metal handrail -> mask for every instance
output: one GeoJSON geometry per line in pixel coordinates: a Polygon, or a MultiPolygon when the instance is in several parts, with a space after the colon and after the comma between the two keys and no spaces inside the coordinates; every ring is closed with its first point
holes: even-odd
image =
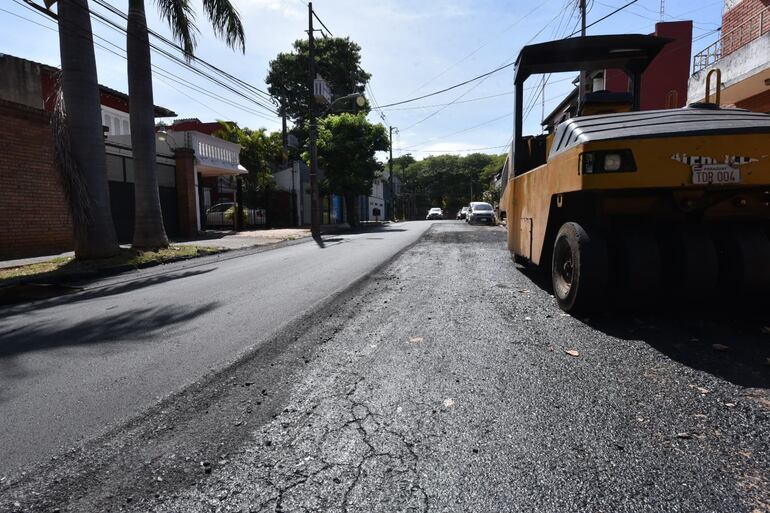
{"type": "Polygon", "coordinates": [[[716,41],[697,54],[693,58],[693,74],[707,68],[722,58],[721,39],[716,41]]]}
{"type": "Polygon", "coordinates": [[[698,72],[712,65],[720,59],[770,31],[770,20],[765,18],[770,18],[770,5],[740,25],[727,32],[723,32],[718,40],[707,47],[693,57],[693,74],[698,72]]]}

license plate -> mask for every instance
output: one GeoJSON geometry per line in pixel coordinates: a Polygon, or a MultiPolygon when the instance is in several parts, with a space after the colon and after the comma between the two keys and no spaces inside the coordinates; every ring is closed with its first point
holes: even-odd
{"type": "Polygon", "coordinates": [[[692,183],[697,185],[720,184],[729,184],[740,183],[740,170],[727,164],[708,164],[692,168],[692,183]]]}

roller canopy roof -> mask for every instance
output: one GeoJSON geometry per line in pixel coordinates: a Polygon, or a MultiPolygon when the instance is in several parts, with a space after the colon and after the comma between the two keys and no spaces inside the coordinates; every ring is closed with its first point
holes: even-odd
{"type": "Polygon", "coordinates": [[[770,115],[739,109],[728,109],[708,108],[704,106],[700,108],[692,107],[676,109],[621,113],[579,117],[572,118],[563,122],[557,127],[550,153],[550,157],[583,143],[623,139],[660,138],[707,135],[770,133],[770,115]]]}
{"type": "Polygon", "coordinates": [[[622,34],[578,37],[558,40],[523,47],[516,61],[515,84],[522,84],[531,74],[551,73],[583,70],[587,71],[605,68],[622,69],[632,74],[643,72],[650,63],[671,39],[639,34],[622,34]]]}

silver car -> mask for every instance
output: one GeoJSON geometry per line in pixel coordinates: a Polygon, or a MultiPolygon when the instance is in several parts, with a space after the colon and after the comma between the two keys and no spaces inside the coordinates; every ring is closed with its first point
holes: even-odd
{"type": "Polygon", "coordinates": [[[482,223],[492,225],[497,225],[497,219],[493,207],[489,203],[481,202],[473,202],[467,216],[468,224],[477,224],[482,223]]]}

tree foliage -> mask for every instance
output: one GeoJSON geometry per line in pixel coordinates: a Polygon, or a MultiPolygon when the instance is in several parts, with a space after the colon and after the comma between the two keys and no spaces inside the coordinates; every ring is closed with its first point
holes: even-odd
{"type": "Polygon", "coordinates": [[[214,134],[218,137],[241,145],[240,162],[248,171],[248,175],[243,177],[244,201],[247,205],[256,205],[258,195],[274,185],[273,171],[279,167],[283,159],[282,137],[280,132],[269,133],[263,128],[255,130],[239,127],[232,123],[220,122],[222,128],[214,134]]]}
{"type": "MultiPolygon", "coordinates": [[[[287,116],[301,127],[309,115],[310,88],[308,40],[296,40],[293,45],[293,51],[286,53],[280,53],[270,64],[266,81],[269,93],[275,97],[284,99],[287,116]]],[[[363,93],[371,75],[360,68],[361,50],[359,45],[347,38],[324,38],[315,40],[317,71],[327,82],[331,90],[333,99],[354,93],[363,93]]],[[[350,110],[361,111],[351,101],[350,110]]],[[[363,110],[369,112],[365,106],[363,110]]]]}
{"type": "MultiPolygon", "coordinates": [[[[446,154],[428,157],[417,162],[409,155],[407,167],[396,174],[402,182],[402,192],[413,195],[418,211],[433,207],[439,207],[451,212],[458,209],[472,201],[489,200],[493,198],[489,191],[494,191],[494,177],[503,165],[506,155],[492,155],[476,153],[463,156],[446,154]]],[[[398,161],[394,158],[394,168],[398,161]]]]}
{"type": "Polygon", "coordinates": [[[325,180],[330,191],[345,196],[349,214],[349,219],[355,223],[355,196],[369,194],[375,179],[382,168],[382,164],[375,159],[376,151],[385,151],[389,145],[388,133],[383,125],[370,123],[364,114],[343,113],[326,117],[319,122],[318,145],[318,163],[325,173],[325,180]]]}

